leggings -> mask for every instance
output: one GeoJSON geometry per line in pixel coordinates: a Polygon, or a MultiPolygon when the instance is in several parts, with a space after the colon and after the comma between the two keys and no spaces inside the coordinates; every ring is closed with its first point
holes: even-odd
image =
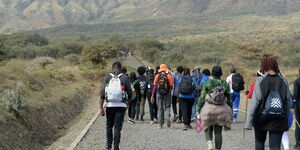
{"type": "Polygon", "coordinates": [[[213,139],[213,133],[214,131],[215,139],[215,148],[217,149],[221,149],[222,145],[222,133],[223,127],[218,125],[215,125],[211,126],[207,129],[205,131],[205,135],[207,143],[208,141],[212,141],[213,139]]]}
{"type": "Polygon", "coordinates": [[[255,150],[264,150],[265,148],[265,144],[267,133],[269,132],[269,144],[270,150],[280,150],[281,146],[281,143],[283,132],[279,132],[264,131],[257,129],[255,129],[255,150]]]}

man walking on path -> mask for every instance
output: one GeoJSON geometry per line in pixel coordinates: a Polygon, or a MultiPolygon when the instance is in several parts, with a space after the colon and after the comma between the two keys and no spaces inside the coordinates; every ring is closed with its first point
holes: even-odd
{"type": "Polygon", "coordinates": [[[147,96],[149,107],[150,117],[150,121],[151,119],[150,124],[158,123],[157,122],[157,112],[158,110],[157,105],[155,100],[153,104],[151,102],[152,91],[154,86],[154,80],[155,76],[153,68],[152,70],[151,68],[148,72],[147,78],[148,82],[148,87],[147,96]]]}
{"type": "Polygon", "coordinates": [[[167,73],[168,69],[167,65],[163,64],[161,65],[160,66],[159,73],[155,76],[154,83],[154,87],[152,93],[151,102],[154,103],[154,96],[156,92],[156,100],[158,107],[159,123],[159,127],[157,128],[162,128],[164,123],[165,117],[167,120],[167,126],[170,127],[171,127],[171,122],[170,118],[171,118],[170,110],[171,104],[171,90],[173,86],[172,76],[171,75],[167,73]]]}
{"type": "Polygon", "coordinates": [[[230,87],[231,94],[231,98],[233,102],[233,122],[235,123],[237,120],[239,110],[240,98],[240,91],[244,90],[244,84],[245,84],[242,76],[238,73],[237,73],[235,68],[233,68],[229,71],[232,73],[228,76],[226,81],[229,83],[230,87]]]}
{"type": "Polygon", "coordinates": [[[112,148],[112,144],[114,141],[114,150],[119,150],[119,146],[121,137],[121,132],[124,119],[125,111],[126,111],[127,103],[128,103],[125,98],[125,93],[127,93],[129,101],[131,99],[132,95],[131,87],[129,78],[121,72],[121,70],[122,66],[120,62],[115,62],[112,66],[112,72],[111,72],[105,77],[100,93],[101,96],[100,101],[100,113],[103,117],[106,113],[106,120],[107,118],[106,127],[106,149],[111,150],[112,148]],[[105,104],[106,109],[105,113],[104,106],[104,101],[108,102],[105,104]],[[113,131],[113,126],[114,128],[114,134],[113,131]]]}
{"type": "Polygon", "coordinates": [[[296,129],[295,134],[296,142],[295,149],[300,150],[300,128],[298,122],[299,124],[300,118],[300,68],[299,71],[299,77],[294,83],[294,94],[295,104],[295,108],[296,124],[296,129]]]}
{"type": "Polygon", "coordinates": [[[183,121],[182,120],[182,113],[179,105],[179,112],[178,111],[177,107],[178,99],[178,93],[177,95],[178,91],[177,86],[178,81],[182,76],[182,72],[183,74],[184,68],[182,66],[178,66],[177,69],[177,73],[176,71],[172,78],[173,80],[174,85],[172,95],[172,105],[174,116],[173,122],[176,122],[179,118],[179,122],[183,121]],[[178,114],[179,113],[179,116],[177,116],[178,114]]]}
{"type": "Polygon", "coordinates": [[[140,96],[139,95],[139,100],[136,106],[136,120],[139,120],[144,121],[144,118],[143,118],[145,114],[145,105],[147,93],[148,83],[147,77],[144,75],[146,71],[146,68],[143,66],[142,66],[138,68],[137,71],[139,75],[137,78],[138,79],[140,92],[139,94],[140,96]],[[139,117],[140,114],[140,119],[139,117]]]}

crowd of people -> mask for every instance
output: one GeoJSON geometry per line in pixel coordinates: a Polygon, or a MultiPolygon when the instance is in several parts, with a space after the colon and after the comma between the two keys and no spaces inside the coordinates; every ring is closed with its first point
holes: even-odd
{"type": "MultiPolygon", "coordinates": [[[[183,123],[182,130],[193,129],[191,122],[197,119],[201,120],[201,127],[203,128],[207,144],[208,150],[220,150],[222,147],[222,131],[231,129],[231,124],[237,122],[238,115],[241,96],[241,91],[245,91],[245,84],[243,76],[233,67],[230,71],[230,75],[224,80],[222,80],[223,71],[221,66],[214,66],[211,70],[207,69],[201,70],[199,66],[192,69],[178,66],[175,72],[164,63],[154,69],[144,66],[139,67],[136,72],[131,72],[128,76],[126,68],[122,67],[121,62],[115,62],[112,66],[112,71],[104,79],[100,94],[101,95],[100,106],[100,112],[102,116],[106,115],[107,120],[106,149],[113,149],[118,150],[120,142],[123,123],[127,122],[133,125],[138,121],[145,121],[145,104],[148,102],[150,118],[150,124],[157,124],[159,129],[164,128],[165,122],[167,127],[171,128],[172,122],[183,123]],[[123,120],[127,114],[129,120],[123,120]]],[[[293,95],[290,89],[287,81],[280,72],[277,60],[270,57],[262,60],[260,71],[257,72],[257,76],[251,85],[250,91],[246,90],[247,96],[251,101],[245,125],[245,129],[254,130],[255,136],[255,150],[264,150],[267,132],[269,135],[269,146],[271,150],[280,150],[282,142],[285,150],[289,150],[289,145],[287,132],[292,125],[293,121],[293,110],[295,110],[296,118],[296,142],[295,149],[300,149],[300,132],[298,120],[300,116],[300,78],[295,81],[293,95]]]]}

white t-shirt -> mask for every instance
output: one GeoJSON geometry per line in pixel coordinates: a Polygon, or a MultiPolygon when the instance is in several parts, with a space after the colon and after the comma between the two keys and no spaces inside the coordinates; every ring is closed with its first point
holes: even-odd
{"type": "Polygon", "coordinates": [[[232,74],[228,76],[226,80],[227,84],[228,82],[230,86],[230,90],[232,94],[234,92],[232,88],[232,76],[235,74],[232,74]]]}
{"type": "Polygon", "coordinates": [[[107,102],[106,105],[106,107],[127,107],[126,103],[120,102],[107,102]]]}

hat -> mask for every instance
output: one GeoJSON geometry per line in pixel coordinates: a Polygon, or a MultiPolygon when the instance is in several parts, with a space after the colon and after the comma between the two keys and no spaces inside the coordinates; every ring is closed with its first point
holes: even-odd
{"type": "Polygon", "coordinates": [[[157,71],[160,72],[167,72],[169,70],[166,64],[161,64],[160,67],[161,68],[157,71]]]}
{"type": "Polygon", "coordinates": [[[202,69],[198,66],[197,66],[195,67],[194,67],[192,71],[199,70],[200,70],[202,69]]]}

